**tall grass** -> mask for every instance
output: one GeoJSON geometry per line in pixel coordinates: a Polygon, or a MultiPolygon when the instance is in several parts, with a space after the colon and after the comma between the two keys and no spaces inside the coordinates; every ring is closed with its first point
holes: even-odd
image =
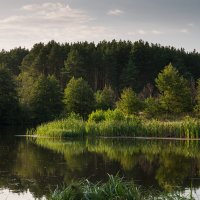
{"type": "Polygon", "coordinates": [[[98,123],[92,122],[88,122],[86,125],[86,131],[89,136],[95,136],[93,135],[100,136],[136,136],[137,134],[137,133],[141,132],[141,123],[138,121],[122,121],[109,120],[98,123]]]}
{"type": "Polygon", "coordinates": [[[50,200],[154,200],[159,199],[159,200],[163,199],[168,200],[191,200],[194,198],[190,197],[185,197],[177,192],[177,193],[172,194],[156,192],[157,191],[146,191],[135,185],[133,181],[128,182],[117,176],[115,176],[109,175],[109,180],[105,183],[100,183],[94,184],[90,182],[87,180],[72,184],[62,190],[58,190],[58,189],[54,192],[50,200]]]}
{"type": "Polygon", "coordinates": [[[31,130],[27,132],[28,135],[33,134],[33,135],[51,137],[56,137],[60,138],[67,137],[95,136],[110,136],[114,137],[118,136],[145,137],[160,137],[183,138],[192,139],[199,138],[200,134],[200,120],[195,118],[187,117],[183,119],[175,121],[167,121],[153,120],[149,120],[135,116],[124,116],[124,114],[117,110],[113,111],[110,110],[106,111],[97,111],[92,113],[89,117],[88,121],[84,121],[79,117],[73,115],[61,120],[52,122],[38,126],[35,130],[31,130]]]}
{"type": "Polygon", "coordinates": [[[168,121],[148,120],[144,120],[142,123],[142,132],[141,136],[156,137],[171,137],[182,138],[186,138],[190,139],[199,138],[200,134],[200,120],[188,117],[185,118],[179,121],[168,121]]]}
{"type": "MultiPolygon", "coordinates": [[[[34,131],[32,130],[31,129],[31,134],[43,137],[55,137],[59,138],[70,137],[81,137],[85,135],[85,123],[82,118],[75,116],[77,115],[72,115],[68,117],[68,118],[51,122],[49,123],[43,124],[37,127],[34,131]]],[[[28,131],[27,134],[30,134],[30,131],[28,131]]]]}

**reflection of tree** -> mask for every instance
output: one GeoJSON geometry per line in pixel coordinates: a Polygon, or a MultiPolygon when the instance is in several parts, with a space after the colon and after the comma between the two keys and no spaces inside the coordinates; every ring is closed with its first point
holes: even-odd
{"type": "Polygon", "coordinates": [[[11,142],[10,138],[6,138],[2,137],[3,138],[0,138],[0,175],[0,187],[3,188],[11,187],[12,189],[16,189],[15,178],[16,177],[12,177],[12,180],[10,174],[10,173],[12,170],[16,160],[16,156],[17,152],[15,150],[17,146],[17,144],[15,141],[13,144],[13,141],[11,142]]]}
{"type": "Polygon", "coordinates": [[[162,186],[165,190],[170,191],[174,189],[175,187],[183,185],[184,180],[190,176],[191,164],[191,160],[182,156],[171,154],[161,154],[160,157],[160,166],[156,174],[156,178],[158,181],[160,186],[162,186]]]}
{"type": "Polygon", "coordinates": [[[87,174],[87,170],[95,160],[91,155],[94,154],[97,158],[97,155],[102,155],[106,166],[106,160],[116,161],[122,166],[124,171],[130,175],[130,177],[134,177],[137,179],[145,178],[145,174],[148,177],[154,177],[162,188],[168,190],[172,190],[173,187],[181,185],[189,186],[188,178],[191,176],[191,170],[195,171],[200,168],[197,163],[192,166],[190,162],[192,160],[200,160],[199,151],[200,148],[198,144],[193,142],[168,142],[138,141],[116,140],[100,139],[96,140],[92,139],[88,139],[85,143],[78,141],[57,142],[50,140],[45,140],[43,144],[42,139],[37,142],[42,146],[54,149],[58,152],[63,153],[67,163],[68,171],[70,168],[70,176],[75,172],[79,176],[85,172],[87,174]],[[83,154],[84,150],[88,152],[88,154],[83,154]],[[90,154],[91,159],[87,158],[90,154]]]}
{"type": "Polygon", "coordinates": [[[13,170],[15,175],[20,178],[21,187],[26,190],[28,189],[33,193],[35,197],[39,198],[46,194],[50,193],[50,190],[54,190],[57,184],[63,183],[63,178],[66,170],[65,166],[58,165],[64,162],[63,156],[56,153],[43,148],[39,148],[36,145],[28,143],[24,141],[21,141],[18,146],[17,150],[16,161],[15,165],[13,166],[13,170]]]}
{"type": "MultiPolygon", "coordinates": [[[[5,175],[1,173],[0,180],[0,186],[6,188],[23,192],[29,190],[37,198],[41,197],[49,194],[49,190],[54,190],[57,185],[67,184],[73,180],[84,178],[88,178],[92,181],[103,180],[107,179],[107,173],[114,174],[118,172],[128,178],[141,181],[143,185],[161,187],[166,190],[172,190],[175,186],[180,185],[186,187],[190,187],[190,177],[198,177],[200,170],[200,156],[199,152],[200,148],[199,143],[181,142],[163,142],[115,139],[89,139],[83,140],[73,140],[35,139],[32,141],[20,139],[15,142],[10,143],[11,140],[0,142],[0,148],[4,149],[0,155],[0,170],[3,171],[6,169],[5,175]]],[[[194,181],[192,187],[199,187],[200,181],[194,181]]]]}

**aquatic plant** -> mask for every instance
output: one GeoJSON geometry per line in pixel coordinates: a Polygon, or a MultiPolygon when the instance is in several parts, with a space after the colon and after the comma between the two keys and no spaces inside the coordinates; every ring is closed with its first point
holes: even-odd
{"type": "Polygon", "coordinates": [[[100,136],[125,137],[129,136],[132,137],[151,137],[174,138],[178,138],[195,139],[199,138],[200,132],[200,120],[195,118],[188,117],[188,116],[180,120],[175,121],[159,120],[152,119],[150,120],[132,115],[125,116],[121,111],[115,110],[114,111],[110,110],[106,111],[99,110],[92,113],[89,117],[88,121],[84,121],[82,118],[72,115],[71,115],[65,119],[59,120],[52,122],[40,125],[35,130],[31,130],[27,131],[27,135],[32,135],[63,138],[64,137],[100,136]]]}
{"type": "MultiPolygon", "coordinates": [[[[60,138],[67,137],[77,137],[75,136],[81,137],[85,135],[85,123],[82,118],[76,116],[76,115],[73,114],[68,117],[68,118],[51,122],[43,124],[37,127],[36,127],[35,131],[31,130],[31,134],[34,134],[38,136],[45,137],[56,137],[60,138]]],[[[27,134],[30,134],[30,131],[28,131],[27,134]]]]}
{"type": "Polygon", "coordinates": [[[136,185],[133,181],[126,181],[118,176],[107,175],[109,176],[107,183],[101,183],[101,182],[94,184],[87,180],[82,181],[75,183],[73,183],[65,188],[61,190],[57,189],[52,195],[53,196],[49,199],[52,200],[90,200],[88,199],[95,200],[106,200],[104,199],[113,200],[121,200],[119,199],[128,200],[159,200],[163,199],[168,200],[191,200],[194,198],[190,197],[185,197],[177,192],[175,193],[162,193],[155,191],[146,191],[140,187],[136,185]]]}

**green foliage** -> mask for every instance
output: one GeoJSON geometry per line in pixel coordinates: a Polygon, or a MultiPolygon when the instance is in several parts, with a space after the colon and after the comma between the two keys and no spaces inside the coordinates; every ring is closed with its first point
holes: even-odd
{"type": "Polygon", "coordinates": [[[107,121],[111,120],[116,121],[121,121],[125,120],[125,118],[124,114],[120,111],[116,109],[114,110],[106,110],[108,111],[98,110],[94,111],[89,115],[88,122],[94,122],[96,123],[101,122],[106,120],[107,121]]]}
{"type": "Polygon", "coordinates": [[[50,75],[54,75],[63,85],[62,81],[61,72],[64,67],[64,61],[69,51],[67,47],[68,46],[67,44],[63,45],[59,45],[61,44],[54,42],[56,41],[51,41],[45,45],[42,43],[35,44],[27,56],[25,56],[21,64],[21,68],[22,72],[28,72],[33,71],[37,74],[40,75],[42,74],[46,76],[50,75]]]}
{"type": "Polygon", "coordinates": [[[30,135],[35,134],[40,137],[49,137],[56,138],[75,137],[81,137],[85,135],[85,123],[81,117],[80,119],[80,116],[75,115],[77,114],[72,113],[68,118],[51,122],[43,124],[39,126],[34,130],[31,130],[27,131],[27,135],[30,135]]]}
{"type": "Polygon", "coordinates": [[[90,115],[87,122],[83,121],[78,115],[73,114],[68,118],[64,120],[57,121],[38,126],[36,130],[26,133],[29,134],[39,135],[54,137],[79,136],[85,135],[98,136],[112,136],[114,137],[119,136],[144,137],[158,137],[185,138],[192,139],[200,137],[200,120],[195,118],[187,117],[181,120],[173,121],[167,121],[151,120],[143,119],[134,115],[124,116],[123,113],[117,110],[113,111],[110,110],[106,111],[98,110],[90,115]]]}
{"type": "Polygon", "coordinates": [[[19,48],[11,49],[10,51],[6,51],[2,50],[0,53],[0,65],[2,65],[6,68],[10,70],[14,75],[19,75],[20,71],[20,67],[22,62],[24,58],[29,52],[28,50],[20,47],[19,48]]]}
{"type": "MultiPolygon", "coordinates": [[[[192,96],[188,81],[180,75],[174,66],[186,77],[190,77],[196,81],[200,76],[200,54],[194,51],[189,53],[182,50],[177,50],[172,47],[163,47],[157,44],[149,44],[148,42],[138,41],[133,43],[129,41],[114,41],[102,41],[97,44],[85,42],[81,42],[70,44],[61,44],[54,41],[51,41],[46,44],[42,43],[35,44],[30,51],[22,48],[18,48],[7,51],[2,50],[0,53],[0,64],[11,71],[20,80],[19,89],[20,102],[23,104],[23,113],[32,116],[31,102],[35,94],[35,90],[38,86],[39,77],[43,76],[47,77],[53,75],[58,80],[59,90],[64,90],[66,83],[72,77],[78,78],[83,77],[96,93],[96,108],[104,110],[110,109],[114,109],[114,102],[115,98],[124,87],[132,87],[138,94],[146,84],[153,84],[157,74],[156,84],[161,96],[159,100],[162,109],[156,108],[153,100],[146,100],[146,112],[151,116],[164,110],[168,114],[187,112],[192,111],[192,97],[195,96],[194,87],[192,96]],[[162,68],[171,62],[173,65],[168,66],[158,75],[162,68]]],[[[122,97],[118,103],[118,108],[126,114],[138,113],[144,107],[133,92],[124,90],[124,100],[122,97]]],[[[65,106],[68,112],[73,111],[80,114],[85,117],[94,109],[94,101],[92,96],[88,103],[81,104],[82,99],[73,101],[78,103],[78,106],[71,103],[65,106]]],[[[41,110],[41,120],[45,119],[49,120],[53,119],[56,111],[49,117],[45,116],[41,110]]],[[[199,104],[195,108],[195,112],[199,114],[199,104]]],[[[43,100],[40,102],[37,98],[38,103],[44,104],[43,100]]],[[[47,116],[49,109],[44,110],[47,116]]],[[[40,113],[40,106],[37,106],[39,111],[37,115],[40,113]]],[[[197,105],[199,100],[197,94],[197,105]]],[[[35,116],[29,118],[35,118],[40,118],[35,116]]]]}
{"type": "Polygon", "coordinates": [[[130,88],[126,89],[124,89],[121,95],[121,97],[119,101],[117,103],[117,108],[123,112],[128,115],[128,114],[132,114],[137,113],[142,109],[142,104],[140,100],[138,98],[135,92],[130,88]]]}
{"type": "Polygon", "coordinates": [[[85,75],[85,71],[83,67],[84,61],[82,57],[79,53],[77,49],[73,49],[69,52],[67,60],[65,62],[65,67],[67,74],[68,72],[68,76],[71,80],[72,77],[79,78],[84,76],[85,75]]]}
{"type": "Polygon", "coordinates": [[[107,110],[108,109],[112,109],[114,108],[115,100],[115,94],[111,87],[112,86],[105,86],[103,90],[98,90],[95,94],[96,105],[97,109],[107,110]]]}
{"type": "Polygon", "coordinates": [[[170,64],[171,65],[166,66],[162,72],[158,74],[158,79],[157,77],[155,81],[158,89],[161,95],[160,98],[160,102],[163,108],[166,112],[174,113],[178,113],[190,111],[191,109],[191,92],[189,86],[188,81],[180,75],[176,69],[170,64]]]}
{"type": "Polygon", "coordinates": [[[50,76],[46,77],[42,76],[38,78],[36,88],[33,89],[35,89],[33,98],[31,102],[31,107],[34,108],[34,114],[36,119],[40,119],[40,121],[52,120],[54,118],[59,116],[62,110],[62,93],[59,86],[58,81],[52,76],[50,76]]]}
{"type": "Polygon", "coordinates": [[[57,80],[52,76],[45,77],[44,75],[39,76],[37,79],[35,77],[31,77],[30,73],[24,72],[19,78],[19,80],[21,85],[20,90],[19,92],[22,105],[29,111],[30,118],[34,119],[35,121],[40,122],[52,120],[59,116],[62,110],[63,106],[62,100],[63,96],[59,85],[57,80]]]}
{"type": "Polygon", "coordinates": [[[110,120],[117,121],[121,121],[125,120],[125,116],[123,112],[117,109],[113,110],[107,110],[105,113],[105,118],[108,122],[110,120]]]}
{"type": "Polygon", "coordinates": [[[16,121],[19,116],[19,106],[18,97],[16,89],[16,84],[14,79],[10,71],[7,69],[3,67],[0,67],[0,124],[9,124],[17,122],[18,121],[16,121]]]}
{"type": "Polygon", "coordinates": [[[200,105],[200,79],[198,79],[197,82],[197,95],[196,96],[197,104],[200,105]]]}
{"type": "Polygon", "coordinates": [[[87,117],[90,112],[94,109],[95,100],[94,99],[94,95],[92,90],[86,81],[85,82],[82,78],[74,79],[76,78],[72,78],[67,85],[67,86],[64,93],[64,100],[65,108],[68,113],[73,112],[77,113],[84,117],[87,117]]]}
{"type": "Polygon", "coordinates": [[[88,118],[88,122],[93,122],[97,123],[105,120],[106,119],[105,116],[105,111],[101,110],[98,110],[94,111],[90,114],[88,118]]]}
{"type": "Polygon", "coordinates": [[[144,111],[147,115],[152,116],[150,117],[156,116],[162,113],[162,109],[160,104],[159,99],[154,98],[150,97],[146,99],[145,100],[145,107],[144,111]]]}
{"type": "Polygon", "coordinates": [[[134,182],[130,181],[128,182],[118,176],[108,175],[109,177],[108,181],[105,183],[100,183],[94,184],[87,180],[78,182],[77,183],[73,183],[62,190],[55,190],[55,191],[52,195],[51,200],[80,200],[78,199],[85,200],[91,199],[98,200],[103,200],[107,199],[112,200],[116,200],[120,199],[127,200],[152,200],[159,199],[172,200],[170,199],[179,200],[191,200],[194,198],[186,197],[181,196],[183,195],[177,194],[173,194],[161,193],[153,191],[145,191],[138,186],[136,186],[134,182]]]}
{"type": "Polygon", "coordinates": [[[139,121],[137,120],[132,120],[126,121],[128,120],[123,121],[111,120],[105,120],[107,121],[103,121],[100,123],[88,122],[86,125],[86,130],[88,135],[95,136],[115,137],[123,137],[131,136],[133,137],[138,136],[142,129],[141,130],[141,125],[139,121]]]}
{"type": "Polygon", "coordinates": [[[120,78],[121,78],[122,85],[121,83],[121,85],[122,89],[126,87],[130,87],[136,89],[138,89],[137,83],[138,81],[139,70],[137,66],[136,68],[133,58],[132,60],[133,49],[132,49],[129,61],[128,62],[128,63],[123,70],[120,78]]]}
{"type": "Polygon", "coordinates": [[[197,86],[196,97],[196,101],[197,103],[195,107],[194,106],[194,111],[197,116],[199,116],[200,114],[200,79],[198,79],[197,82],[197,86]]]}

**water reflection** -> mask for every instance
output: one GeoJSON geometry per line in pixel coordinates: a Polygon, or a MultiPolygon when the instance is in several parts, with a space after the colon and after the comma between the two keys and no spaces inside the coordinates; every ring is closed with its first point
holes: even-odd
{"type": "Polygon", "coordinates": [[[10,195],[16,193],[27,195],[32,194],[33,199],[36,198],[48,197],[53,190],[59,185],[67,184],[73,180],[78,180],[82,178],[87,178],[93,181],[106,180],[107,173],[112,174],[118,173],[122,175],[127,179],[134,179],[137,183],[147,187],[153,187],[160,190],[172,191],[173,190],[187,190],[191,188],[195,190],[200,187],[200,142],[196,141],[146,141],[130,139],[93,139],[89,138],[84,140],[72,140],[32,139],[21,138],[20,137],[1,137],[0,144],[0,192],[3,193],[10,191],[10,195]]]}

